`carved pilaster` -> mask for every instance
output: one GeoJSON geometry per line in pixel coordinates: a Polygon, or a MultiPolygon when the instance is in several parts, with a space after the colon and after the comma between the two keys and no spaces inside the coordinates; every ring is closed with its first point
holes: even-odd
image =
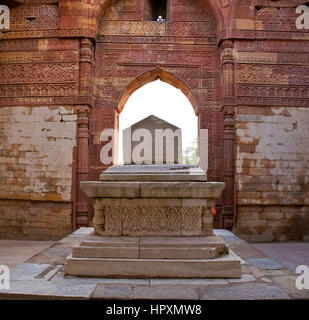
{"type": "Polygon", "coordinates": [[[221,44],[222,51],[221,55],[222,69],[223,91],[223,96],[224,98],[234,96],[234,61],[233,46],[233,42],[230,40],[226,40],[221,44]]]}
{"type": "Polygon", "coordinates": [[[235,153],[235,119],[234,121],[235,113],[235,108],[232,106],[224,106],[224,133],[223,137],[224,159],[223,163],[224,167],[223,173],[226,186],[223,196],[224,201],[222,211],[224,226],[226,228],[232,228],[234,220],[235,208],[234,209],[235,204],[234,200],[235,196],[234,177],[235,169],[234,171],[235,153]]]}
{"type": "Polygon", "coordinates": [[[91,96],[92,94],[92,76],[93,54],[93,44],[91,39],[87,38],[82,38],[80,41],[80,66],[79,89],[79,95],[82,96],[91,96]]]}
{"type": "Polygon", "coordinates": [[[231,40],[227,40],[222,43],[222,53],[221,57],[222,65],[223,95],[224,130],[223,137],[224,158],[223,165],[223,174],[226,187],[223,193],[223,203],[222,212],[224,228],[230,229],[233,227],[235,210],[235,196],[234,177],[235,169],[234,171],[235,153],[235,126],[234,85],[234,66],[233,43],[231,40]]]}
{"type": "Polygon", "coordinates": [[[85,194],[80,188],[80,182],[88,180],[89,167],[88,150],[89,132],[90,112],[91,110],[89,106],[76,106],[76,112],[78,116],[78,122],[77,137],[78,141],[77,164],[77,192],[76,215],[76,227],[88,226],[88,211],[89,203],[88,199],[85,194]]]}
{"type": "Polygon", "coordinates": [[[80,39],[80,50],[79,73],[79,101],[85,101],[85,104],[76,106],[76,111],[78,118],[77,141],[77,150],[76,189],[76,194],[75,223],[75,227],[89,226],[89,199],[80,188],[80,181],[88,181],[89,171],[89,134],[92,94],[92,76],[93,54],[93,44],[91,39],[85,38],[80,39]]]}

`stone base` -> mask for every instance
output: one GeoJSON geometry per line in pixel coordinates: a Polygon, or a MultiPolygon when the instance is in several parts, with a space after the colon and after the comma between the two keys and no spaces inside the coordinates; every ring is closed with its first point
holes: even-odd
{"type": "Polygon", "coordinates": [[[239,278],[241,275],[240,260],[233,253],[229,253],[224,241],[219,236],[192,237],[103,237],[92,235],[83,240],[78,247],[73,248],[72,255],[68,257],[65,267],[65,273],[69,275],[95,277],[108,277],[115,278],[119,277],[138,278],[239,278]]]}
{"type": "MultiPolygon", "coordinates": [[[[0,300],[32,299],[45,300],[57,299],[116,300],[180,300],[272,300],[309,299],[309,290],[298,290],[294,284],[299,274],[295,274],[294,263],[289,271],[283,262],[289,265],[289,261],[308,261],[309,255],[304,255],[305,251],[309,253],[309,248],[300,247],[298,243],[280,244],[279,250],[286,251],[290,254],[290,258],[286,261],[286,255],[277,254],[278,246],[269,244],[272,251],[267,251],[268,256],[256,249],[255,245],[247,243],[227,230],[214,230],[214,233],[224,240],[227,244],[242,260],[242,277],[238,279],[213,279],[193,278],[183,279],[179,278],[153,279],[115,278],[66,276],[63,272],[63,266],[66,256],[70,254],[73,248],[93,233],[93,228],[80,228],[72,234],[20,264],[10,270],[10,289],[0,289],[0,300]],[[279,256],[284,260],[274,261],[279,256]],[[276,256],[271,254],[276,252],[276,256]]],[[[11,258],[7,259],[2,255],[2,264],[10,265],[11,258]]],[[[16,259],[16,251],[13,243],[9,249],[8,254],[14,253],[16,259]]],[[[6,244],[2,244],[2,250],[6,244]]]]}
{"type": "Polygon", "coordinates": [[[229,252],[225,243],[220,237],[213,235],[213,217],[212,208],[220,197],[225,186],[224,182],[206,182],[205,172],[199,168],[185,165],[172,166],[168,165],[134,166],[114,166],[102,173],[100,181],[82,181],[80,185],[88,197],[93,198],[94,216],[94,233],[82,241],[78,247],[74,248],[65,266],[65,274],[88,277],[131,278],[237,278],[241,276],[240,260],[236,256],[229,252]]]}

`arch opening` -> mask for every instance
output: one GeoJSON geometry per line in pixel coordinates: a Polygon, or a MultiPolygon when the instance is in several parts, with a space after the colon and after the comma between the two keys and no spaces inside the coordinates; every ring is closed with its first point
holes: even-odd
{"type": "Polygon", "coordinates": [[[152,70],[141,75],[132,81],[128,85],[123,92],[118,104],[117,111],[120,113],[123,109],[129,98],[134,92],[143,86],[153,81],[160,80],[178,89],[180,89],[190,102],[196,115],[198,115],[198,107],[197,102],[190,89],[185,83],[176,77],[169,73],[159,68],[152,70]]]}
{"type": "Polygon", "coordinates": [[[122,107],[120,108],[118,128],[119,128],[118,142],[118,164],[123,164],[123,130],[147,118],[153,117],[164,121],[171,125],[181,129],[182,143],[182,163],[198,164],[198,117],[189,100],[180,89],[171,84],[166,81],[162,81],[159,77],[155,79],[144,84],[140,83],[133,92],[129,90],[130,94],[122,103],[122,107]]]}

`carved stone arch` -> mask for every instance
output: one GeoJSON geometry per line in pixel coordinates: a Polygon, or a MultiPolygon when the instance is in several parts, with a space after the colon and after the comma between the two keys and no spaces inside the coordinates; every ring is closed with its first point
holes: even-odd
{"type": "MultiPolygon", "coordinates": [[[[208,130],[208,145],[207,149],[209,161],[207,163],[209,181],[222,181],[223,137],[223,117],[221,97],[221,74],[220,51],[218,47],[218,39],[223,28],[226,23],[225,18],[229,7],[224,7],[221,0],[204,0],[178,1],[185,3],[184,7],[194,4],[197,10],[193,12],[183,21],[181,16],[168,24],[152,25],[148,21],[144,25],[137,14],[125,13],[123,20],[116,21],[120,15],[116,11],[121,11],[121,6],[111,7],[115,1],[94,0],[93,4],[89,4],[87,8],[93,10],[89,24],[89,28],[96,27],[96,43],[94,48],[93,77],[93,105],[90,116],[89,141],[89,180],[97,180],[101,172],[109,166],[100,162],[100,151],[105,142],[100,141],[100,133],[106,129],[114,129],[117,136],[119,128],[119,115],[131,94],[139,88],[148,83],[159,79],[181,90],[190,102],[198,118],[198,128],[202,130],[208,130]],[[199,15],[204,6],[206,16],[199,15]],[[104,20],[107,12],[106,25],[104,20]]],[[[199,145],[205,145],[206,141],[199,140],[199,145]]],[[[220,216],[220,208],[216,217],[220,216]]]]}
{"type": "Polygon", "coordinates": [[[134,92],[143,86],[153,81],[160,80],[169,84],[176,88],[181,90],[183,94],[187,97],[191,104],[193,108],[196,115],[198,115],[199,110],[197,100],[192,93],[190,89],[183,81],[179,79],[171,73],[167,72],[160,68],[156,68],[144,73],[136,78],[130,82],[124,90],[119,101],[117,109],[118,112],[121,112],[129,98],[134,92]]]}

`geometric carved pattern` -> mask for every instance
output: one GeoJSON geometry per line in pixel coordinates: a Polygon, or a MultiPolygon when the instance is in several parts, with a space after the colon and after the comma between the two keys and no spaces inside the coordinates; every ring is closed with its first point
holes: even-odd
{"type": "Polygon", "coordinates": [[[73,95],[77,93],[77,85],[73,83],[71,84],[43,84],[21,85],[0,85],[0,97],[19,97],[24,96],[22,97],[43,96],[58,96],[73,95]]]}
{"type": "Polygon", "coordinates": [[[278,65],[239,65],[236,71],[236,83],[245,83],[250,84],[254,83],[259,84],[284,84],[301,85],[305,85],[309,84],[309,66],[300,66],[278,65]]]}
{"type": "MultiPolygon", "coordinates": [[[[50,62],[48,63],[55,62],[57,63],[62,62],[71,62],[78,61],[79,57],[79,53],[74,51],[50,51],[28,52],[10,52],[9,54],[6,52],[0,52],[0,63],[35,63],[50,62]]],[[[21,51],[27,49],[27,47],[21,48],[21,51]]],[[[12,48],[8,48],[8,50],[12,50],[12,48]]]]}
{"type": "Polygon", "coordinates": [[[51,29],[49,30],[37,30],[17,31],[13,31],[7,32],[2,35],[2,39],[21,39],[40,38],[47,38],[54,37],[52,38],[59,37],[59,30],[55,29],[51,29]]]}
{"type": "Polygon", "coordinates": [[[294,107],[292,106],[303,107],[309,107],[309,100],[308,98],[304,99],[294,98],[287,98],[261,97],[251,96],[242,97],[238,96],[236,101],[238,105],[246,106],[250,105],[257,106],[261,105],[274,106],[289,106],[294,107]]]}
{"type": "Polygon", "coordinates": [[[123,233],[140,232],[166,232],[181,231],[181,207],[171,206],[172,207],[139,206],[135,207],[123,207],[123,233]]]}
{"type": "Polygon", "coordinates": [[[100,27],[99,31],[99,35],[119,35],[142,36],[169,36],[171,35],[176,36],[180,36],[189,34],[193,34],[197,37],[201,36],[208,37],[216,37],[216,27],[212,21],[204,22],[173,22],[168,24],[159,22],[156,23],[152,22],[142,21],[144,22],[128,21],[113,21],[113,24],[109,21],[103,21],[100,27]]]}
{"type": "Polygon", "coordinates": [[[129,43],[152,44],[157,44],[155,43],[162,44],[184,44],[189,46],[193,43],[196,45],[211,45],[216,46],[216,37],[199,37],[201,38],[189,36],[185,37],[167,36],[158,36],[154,37],[140,36],[136,37],[132,36],[116,35],[103,35],[105,36],[98,35],[98,43],[102,42],[111,43],[124,43],[129,44],[129,43]]]}
{"type": "Polygon", "coordinates": [[[152,36],[160,36],[165,35],[165,22],[152,23],[154,22],[119,21],[113,21],[113,24],[109,21],[103,21],[99,28],[99,35],[120,35],[141,36],[145,35],[152,36]]]}
{"type": "Polygon", "coordinates": [[[295,22],[298,15],[296,13],[295,7],[291,8],[273,8],[267,7],[269,8],[263,8],[256,12],[255,19],[255,30],[265,30],[285,32],[290,31],[297,31],[295,22]]]}
{"type": "Polygon", "coordinates": [[[309,42],[303,41],[297,41],[297,54],[295,54],[296,50],[295,49],[295,41],[290,41],[286,40],[282,41],[270,41],[265,39],[258,41],[242,41],[237,44],[237,48],[239,52],[248,51],[266,52],[277,53],[282,55],[287,56],[293,55],[293,57],[297,57],[301,53],[309,53],[309,42]]]}
{"type": "Polygon", "coordinates": [[[72,82],[76,80],[76,74],[78,66],[73,63],[68,64],[10,64],[0,65],[0,83],[28,83],[30,82],[34,83],[49,82],[55,83],[72,82]]]}
{"type": "Polygon", "coordinates": [[[273,84],[273,83],[280,84],[288,84],[289,75],[282,70],[278,66],[276,69],[277,72],[274,73],[273,66],[250,65],[249,66],[245,65],[244,67],[242,64],[236,72],[236,83],[250,83],[273,84]]]}
{"type": "Polygon", "coordinates": [[[240,96],[266,97],[278,97],[301,98],[309,98],[309,86],[302,86],[280,85],[266,85],[244,84],[237,84],[237,95],[240,96]]]}
{"type": "Polygon", "coordinates": [[[105,233],[110,234],[128,235],[136,233],[140,233],[144,235],[151,234],[181,234],[181,232],[196,232],[198,233],[202,231],[202,226],[201,222],[202,216],[202,212],[205,212],[205,206],[185,206],[183,207],[175,205],[168,206],[162,205],[149,205],[123,206],[115,204],[115,205],[100,206],[96,205],[95,215],[94,219],[96,230],[103,234],[105,233]]]}
{"type": "Polygon", "coordinates": [[[206,22],[175,22],[168,24],[167,25],[167,29],[166,31],[167,35],[180,36],[189,34],[193,34],[197,37],[201,36],[202,37],[215,37],[216,35],[216,25],[212,22],[214,21],[210,21],[206,22]]]}
{"type": "Polygon", "coordinates": [[[58,5],[52,4],[32,4],[30,5],[25,5],[19,6],[15,8],[11,8],[10,11],[11,16],[10,30],[39,30],[54,29],[58,29],[59,25],[59,9],[58,5]]]}

